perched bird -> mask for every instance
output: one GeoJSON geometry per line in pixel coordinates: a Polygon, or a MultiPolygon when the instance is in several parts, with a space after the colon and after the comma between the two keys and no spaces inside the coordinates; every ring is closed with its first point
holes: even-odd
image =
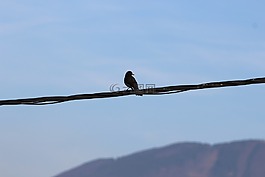
{"type": "Polygon", "coordinates": [[[125,85],[133,90],[135,90],[136,94],[136,95],[140,96],[144,95],[143,94],[139,92],[138,84],[136,80],[133,76],[134,74],[133,75],[132,71],[127,71],[125,75],[124,80],[125,85]]]}

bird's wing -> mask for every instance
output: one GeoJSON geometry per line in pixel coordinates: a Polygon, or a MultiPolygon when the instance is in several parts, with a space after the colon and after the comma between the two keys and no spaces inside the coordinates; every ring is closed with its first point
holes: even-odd
{"type": "Polygon", "coordinates": [[[133,77],[131,77],[131,83],[134,89],[136,90],[140,89],[138,87],[138,84],[135,78],[133,77]]]}

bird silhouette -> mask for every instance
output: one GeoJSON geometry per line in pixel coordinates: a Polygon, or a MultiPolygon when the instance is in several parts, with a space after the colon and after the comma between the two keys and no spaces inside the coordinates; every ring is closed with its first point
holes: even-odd
{"type": "Polygon", "coordinates": [[[136,92],[136,95],[140,96],[144,95],[140,92],[139,91],[138,84],[136,80],[133,76],[134,74],[133,75],[132,71],[127,71],[124,78],[124,82],[126,86],[130,88],[136,92]]]}

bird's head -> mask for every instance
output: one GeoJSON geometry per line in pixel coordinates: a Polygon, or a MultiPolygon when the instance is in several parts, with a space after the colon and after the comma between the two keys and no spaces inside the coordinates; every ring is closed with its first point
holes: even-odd
{"type": "Polygon", "coordinates": [[[126,74],[127,76],[131,76],[134,75],[132,71],[127,71],[126,74]]]}

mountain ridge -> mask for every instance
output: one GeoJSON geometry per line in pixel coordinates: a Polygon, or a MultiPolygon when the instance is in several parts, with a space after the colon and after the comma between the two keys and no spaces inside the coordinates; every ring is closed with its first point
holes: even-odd
{"type": "Polygon", "coordinates": [[[242,140],[224,143],[212,144],[193,142],[186,142],[176,143],[166,146],[153,148],[148,150],[141,151],[117,158],[111,158],[99,159],[88,162],[60,174],[54,177],[235,177],[263,177],[265,173],[265,140],[242,140]]]}

